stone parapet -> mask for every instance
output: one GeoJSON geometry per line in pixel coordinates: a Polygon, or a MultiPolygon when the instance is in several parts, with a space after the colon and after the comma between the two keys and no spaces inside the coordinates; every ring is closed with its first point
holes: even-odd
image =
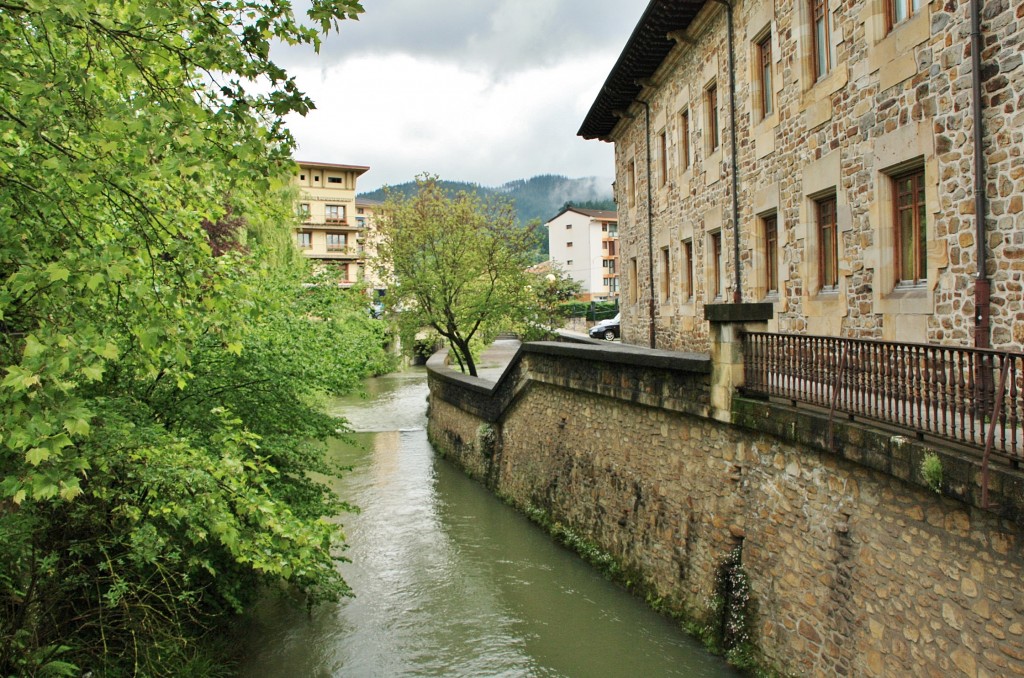
{"type": "Polygon", "coordinates": [[[828,422],[827,415],[732,396],[730,424],[712,415],[711,362],[702,354],[683,355],[632,347],[543,344],[525,344],[497,383],[473,380],[431,365],[429,435],[436,449],[520,509],[541,512],[610,555],[640,593],[700,626],[716,622],[711,612],[716,570],[738,546],[755,605],[750,627],[757,661],[790,675],[902,676],[907,675],[977,676],[1024,675],[1024,543],[1018,497],[1023,495],[1020,472],[1004,467],[993,473],[992,494],[997,511],[977,508],[977,468],[955,454],[846,421],[828,422]],[[921,479],[920,463],[927,450],[939,454],[944,475],[939,494],[921,479]]]}

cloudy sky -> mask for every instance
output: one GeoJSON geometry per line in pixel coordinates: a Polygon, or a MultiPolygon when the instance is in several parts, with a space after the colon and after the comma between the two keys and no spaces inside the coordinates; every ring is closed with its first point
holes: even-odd
{"type": "Polygon", "coordinates": [[[363,0],[365,11],[358,22],[343,21],[340,32],[328,36],[318,56],[309,49],[278,48],[273,57],[295,75],[301,88],[312,97],[318,108],[305,117],[289,117],[289,124],[299,144],[298,159],[371,166],[360,182],[360,192],[409,180],[424,171],[446,178],[495,185],[540,174],[613,177],[612,145],[578,138],[575,133],[648,2],[643,0],[363,0]]]}

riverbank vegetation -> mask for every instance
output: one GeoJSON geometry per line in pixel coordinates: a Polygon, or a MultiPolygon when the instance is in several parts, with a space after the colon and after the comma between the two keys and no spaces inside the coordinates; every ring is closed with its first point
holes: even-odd
{"type": "Polygon", "coordinates": [[[324,393],[351,390],[365,374],[388,369],[383,325],[370,317],[364,297],[341,290],[326,273],[309,279],[290,242],[291,196],[281,187],[292,170],[292,144],[280,117],[313,105],[269,58],[269,39],[318,46],[320,33],[362,10],[354,0],[311,0],[311,27],[298,22],[285,1],[202,2],[127,0],[113,4],[96,0],[14,0],[0,8],[0,256],[0,674],[5,675],[208,675],[216,670],[200,649],[204,635],[248,602],[262,584],[284,585],[310,604],[349,592],[335,567],[342,543],[338,528],[326,519],[346,507],[307,473],[325,470],[318,441],[334,433],[339,424],[318,409],[324,393]]]}
{"type": "Polygon", "coordinates": [[[491,342],[498,332],[516,329],[535,316],[536,295],[531,284],[538,279],[525,271],[530,264],[531,239],[535,224],[520,228],[511,202],[494,197],[485,200],[474,193],[463,191],[452,193],[444,189],[436,176],[424,175],[417,179],[417,192],[409,196],[391,192],[375,216],[379,235],[378,264],[381,276],[391,281],[386,301],[400,324],[404,345],[413,346],[415,336],[428,327],[450,343],[452,359],[468,374],[477,376],[476,359],[481,348],[491,342]]]}

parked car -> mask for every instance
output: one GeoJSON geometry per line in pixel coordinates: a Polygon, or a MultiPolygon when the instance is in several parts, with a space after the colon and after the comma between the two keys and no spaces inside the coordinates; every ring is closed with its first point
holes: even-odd
{"type": "Polygon", "coordinates": [[[595,338],[602,338],[606,340],[611,340],[620,337],[620,314],[616,314],[613,318],[601,321],[589,330],[590,337],[595,338]]]}

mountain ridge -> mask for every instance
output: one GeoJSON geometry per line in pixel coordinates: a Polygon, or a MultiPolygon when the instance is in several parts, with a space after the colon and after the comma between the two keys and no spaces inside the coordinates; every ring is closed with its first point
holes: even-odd
{"type": "MultiPolygon", "coordinates": [[[[513,201],[520,224],[524,225],[536,219],[543,223],[557,215],[566,204],[593,209],[615,210],[610,180],[594,176],[573,179],[562,175],[546,174],[523,179],[512,180],[498,186],[484,186],[474,182],[438,180],[445,190],[455,192],[461,191],[474,192],[483,198],[494,196],[506,197],[513,201]]],[[[415,180],[358,194],[358,198],[384,201],[386,189],[407,196],[416,191],[415,180]]]]}

